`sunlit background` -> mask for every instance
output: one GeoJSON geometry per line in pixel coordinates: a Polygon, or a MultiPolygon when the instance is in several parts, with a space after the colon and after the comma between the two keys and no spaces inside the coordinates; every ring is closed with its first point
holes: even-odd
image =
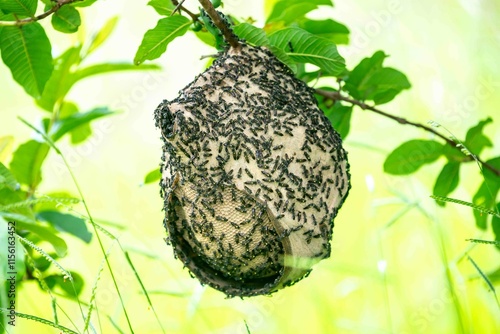
{"type": "MultiPolygon", "coordinates": [[[[500,253],[491,245],[471,245],[466,238],[494,239],[492,235],[476,229],[471,209],[449,204],[441,209],[429,196],[443,160],[423,168],[413,177],[396,177],[383,174],[383,162],[388,153],[405,140],[430,137],[426,132],[356,109],[345,147],[349,153],[352,177],[352,190],[335,223],[331,258],[317,264],[308,278],[269,297],[226,299],[222,293],[201,285],[174,259],[172,249],[164,243],[162,202],[157,185],[142,185],[145,175],[160,164],[161,143],[152,118],[153,109],[164,99],[172,99],[207,63],[199,58],[215,51],[188,34],[169,45],[167,51],[156,63],[163,67],[160,71],[113,74],[90,78],[74,87],[68,98],[77,102],[84,109],[107,105],[121,113],[93,124],[94,136],[82,145],[72,146],[65,139],[60,145],[80,184],[94,218],[120,225],[120,229],[109,227],[119,236],[121,246],[129,251],[166,333],[247,333],[245,321],[251,333],[500,333],[500,310],[494,295],[466,256],[472,257],[485,273],[492,273],[500,267],[500,253]]],[[[500,155],[500,94],[500,2],[493,0],[430,1],[376,0],[337,1],[333,9],[322,9],[314,15],[333,18],[346,24],[351,30],[351,45],[339,48],[350,69],[378,49],[390,55],[385,64],[405,72],[414,86],[382,109],[421,123],[434,120],[458,137],[463,137],[467,129],[490,115],[496,121],[484,130],[498,147],[482,152],[485,159],[500,155]]],[[[144,1],[102,0],[83,11],[83,28],[77,35],[65,35],[48,28],[55,56],[68,47],[94,33],[112,16],[120,16],[117,29],[103,47],[86,60],[87,64],[102,62],[132,61],[145,31],[154,27],[160,16],[144,1]]],[[[33,132],[18,120],[18,115],[36,124],[44,114],[12,79],[7,67],[0,65],[0,136],[13,135],[16,146],[33,136],[33,132]]],[[[111,248],[111,260],[135,333],[161,333],[161,329],[118,245],[102,235],[107,250],[111,248]]],[[[87,302],[104,257],[95,239],[88,245],[68,235],[69,255],[60,262],[65,268],[83,274],[86,282],[82,300],[87,302]]],[[[129,332],[108,270],[104,268],[98,284],[97,303],[99,317],[92,318],[95,329],[101,333],[129,332]]],[[[70,176],[59,157],[52,152],[45,166],[40,193],[67,191],[77,196],[70,176]]],[[[18,290],[18,311],[51,319],[50,299],[33,280],[18,290]]],[[[251,17],[264,24],[264,1],[225,0],[223,10],[241,18],[251,17]]],[[[469,164],[461,170],[461,186],[450,196],[469,201],[482,180],[477,165],[469,164]]],[[[57,298],[65,313],[60,312],[59,321],[71,329],[71,320],[81,327],[82,315],[77,303],[57,298]]],[[[55,329],[18,318],[15,333],[56,333],[55,329]]],[[[187,0],[184,6],[195,9],[197,1],[187,0]]]]}

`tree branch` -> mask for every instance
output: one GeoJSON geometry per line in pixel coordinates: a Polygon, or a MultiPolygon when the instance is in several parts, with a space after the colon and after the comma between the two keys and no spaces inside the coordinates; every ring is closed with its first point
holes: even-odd
{"type": "Polygon", "coordinates": [[[223,35],[226,41],[230,44],[233,49],[238,50],[242,47],[241,46],[238,39],[217,12],[209,0],[199,0],[200,4],[202,5],[204,9],[210,17],[217,28],[219,28],[223,35]]]}
{"type": "Polygon", "coordinates": [[[172,4],[176,6],[176,8],[172,11],[171,15],[174,15],[177,11],[182,10],[192,18],[193,22],[199,21],[198,19],[198,15],[195,14],[190,11],[184,7],[182,5],[185,0],[183,0],[180,2],[176,0],[171,0],[172,4]]]}
{"type": "Polygon", "coordinates": [[[20,26],[32,23],[43,19],[51,15],[57,11],[62,7],[65,5],[73,3],[74,2],[81,1],[83,0],[57,0],[54,6],[47,11],[37,16],[26,18],[20,20],[12,21],[0,21],[0,26],[20,26]]]}
{"type": "MultiPolygon", "coordinates": [[[[336,101],[343,101],[359,107],[364,110],[368,110],[391,119],[401,124],[406,125],[410,125],[415,127],[420,128],[426,131],[434,134],[445,141],[449,145],[453,147],[458,150],[460,150],[456,142],[445,136],[440,133],[433,128],[422,124],[410,121],[404,118],[392,115],[381,110],[373,106],[368,105],[363,102],[344,96],[337,91],[328,91],[321,89],[316,89],[317,94],[331,100],[336,101]]],[[[479,156],[471,152],[475,156],[475,160],[483,166],[493,172],[495,175],[500,176],[500,170],[489,164],[480,159],[479,156]]]]}

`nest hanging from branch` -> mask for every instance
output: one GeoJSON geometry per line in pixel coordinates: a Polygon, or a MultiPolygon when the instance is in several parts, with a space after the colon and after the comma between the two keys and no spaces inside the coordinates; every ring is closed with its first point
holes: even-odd
{"type": "Polygon", "coordinates": [[[164,142],[161,186],[166,214],[164,224],[176,255],[199,280],[231,296],[250,296],[270,293],[296,282],[309,273],[313,264],[330,255],[330,243],[334,218],[347,196],[350,186],[347,156],[339,136],[318,106],[311,89],[278,60],[265,48],[252,47],[242,44],[238,50],[230,49],[220,56],[213,65],[182,90],[174,101],[163,101],[155,111],[156,125],[161,131],[164,142]]]}

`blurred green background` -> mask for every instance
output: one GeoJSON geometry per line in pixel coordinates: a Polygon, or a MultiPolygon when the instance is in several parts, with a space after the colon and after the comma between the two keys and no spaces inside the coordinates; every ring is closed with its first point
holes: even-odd
{"type": "MultiPolygon", "coordinates": [[[[151,114],[162,99],[172,99],[207,63],[199,57],[215,52],[189,34],[169,45],[167,53],[156,62],[162,66],[162,71],[112,74],[88,79],[74,88],[69,96],[85,110],[100,104],[121,111],[118,115],[93,123],[94,136],[82,145],[71,146],[66,138],[60,145],[79,181],[93,216],[123,226],[118,232],[121,245],[128,250],[167,333],[246,333],[245,322],[253,333],[500,333],[500,310],[494,295],[466,256],[472,257],[486,274],[500,269],[500,253],[491,245],[471,245],[466,238],[495,238],[476,229],[471,209],[450,204],[441,209],[429,196],[442,162],[423,168],[414,176],[394,177],[383,173],[383,161],[390,151],[406,140],[431,137],[418,129],[401,125],[377,115],[356,110],[345,146],[349,153],[352,177],[352,191],[335,222],[331,258],[317,264],[308,278],[271,296],[229,300],[220,292],[199,285],[173,256],[173,252],[164,242],[162,202],[157,185],[141,185],[145,175],[160,164],[161,144],[151,114]]],[[[482,153],[486,159],[500,154],[499,96],[500,80],[500,3],[496,0],[424,1],[360,0],[354,2],[337,0],[334,9],[315,12],[317,16],[334,18],[351,28],[351,44],[338,49],[351,68],[377,50],[383,50],[391,56],[385,63],[406,73],[414,87],[381,109],[421,123],[434,119],[458,137],[463,137],[467,129],[489,115],[496,121],[484,130],[497,146],[482,153]]],[[[155,25],[158,15],[143,1],[103,0],[83,11],[83,24],[77,35],[66,35],[47,29],[56,55],[73,43],[86,38],[113,16],[120,16],[117,28],[107,43],[85,61],[132,61],[144,32],[155,25]]],[[[12,79],[9,71],[3,64],[0,68],[0,136],[12,135],[15,139],[14,147],[33,136],[32,131],[18,120],[18,115],[36,124],[44,114],[12,79]]],[[[119,247],[106,238],[106,248],[113,246],[110,259],[136,333],[161,333],[161,329],[119,247]]],[[[103,257],[94,237],[90,246],[68,235],[69,255],[60,261],[65,268],[82,274],[86,281],[84,299],[88,300],[103,257]]],[[[112,322],[127,333],[127,326],[109,273],[105,268],[98,284],[97,303],[100,317],[92,322],[99,332],[99,319],[104,333],[118,332],[112,322]]],[[[51,319],[50,297],[32,281],[18,290],[18,311],[51,319]]],[[[51,151],[40,192],[68,191],[76,195],[70,176],[59,157],[51,151]]],[[[264,1],[225,0],[223,10],[241,18],[252,17],[263,25],[264,1]]],[[[462,184],[451,196],[469,201],[482,180],[477,165],[467,164],[461,171],[462,184]]],[[[77,303],[58,298],[67,315],[60,314],[60,322],[70,327],[68,317],[79,324],[82,318],[77,303]]],[[[18,318],[15,333],[55,333],[55,329],[18,318]]],[[[498,273],[495,277],[498,288],[500,281],[498,273]]],[[[7,164],[9,157],[0,157],[7,164]]]]}

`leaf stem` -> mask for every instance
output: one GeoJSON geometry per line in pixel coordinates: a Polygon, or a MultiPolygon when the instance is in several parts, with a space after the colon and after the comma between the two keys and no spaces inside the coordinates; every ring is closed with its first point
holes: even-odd
{"type": "Polygon", "coordinates": [[[70,4],[74,2],[80,1],[84,1],[82,0],[56,0],[54,6],[45,12],[37,16],[26,18],[20,20],[12,21],[0,21],[0,26],[20,26],[32,23],[43,19],[51,15],[56,12],[62,7],[65,5],[70,4]]]}
{"type": "MultiPolygon", "coordinates": [[[[391,119],[403,125],[410,125],[415,127],[420,128],[426,131],[434,134],[445,141],[449,145],[458,150],[461,150],[454,141],[440,133],[433,128],[429,126],[422,124],[410,121],[402,117],[396,116],[383,111],[373,106],[367,104],[361,101],[353,99],[349,97],[343,95],[338,91],[329,91],[321,89],[316,89],[315,92],[319,95],[331,100],[336,101],[343,101],[359,107],[364,110],[368,110],[391,119]]],[[[496,175],[500,177],[500,170],[480,159],[477,154],[472,153],[477,159],[478,162],[483,166],[488,169],[496,175]]]]}
{"type": "Polygon", "coordinates": [[[222,19],[209,0],[198,0],[204,9],[210,17],[215,25],[222,33],[225,39],[235,51],[239,51],[241,48],[241,46],[237,36],[233,32],[223,19],[222,19]]]}

